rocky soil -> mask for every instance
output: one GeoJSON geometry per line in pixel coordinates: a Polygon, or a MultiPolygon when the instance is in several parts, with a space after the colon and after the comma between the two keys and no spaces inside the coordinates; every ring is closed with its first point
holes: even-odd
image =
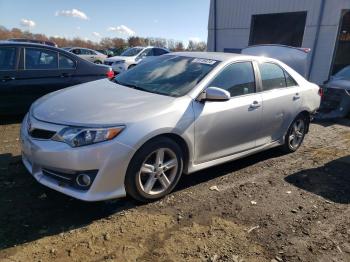
{"type": "Polygon", "coordinates": [[[140,205],[129,199],[123,199],[98,203],[84,203],[49,190],[40,185],[27,173],[20,160],[19,131],[19,121],[8,121],[0,125],[0,261],[232,261],[236,262],[249,261],[350,261],[350,120],[343,120],[336,123],[313,123],[302,147],[294,154],[284,155],[275,149],[183,177],[175,191],[161,201],[146,205],[140,205]]]}

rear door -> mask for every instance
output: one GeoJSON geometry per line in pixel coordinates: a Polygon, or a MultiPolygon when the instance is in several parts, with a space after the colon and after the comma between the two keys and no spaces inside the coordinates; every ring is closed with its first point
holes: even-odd
{"type": "Polygon", "coordinates": [[[256,84],[254,71],[252,62],[246,61],[232,63],[225,67],[214,79],[208,86],[221,88],[230,92],[232,98],[228,101],[223,102],[207,101],[206,103],[194,101],[195,123],[195,162],[201,163],[220,158],[251,149],[256,146],[257,133],[261,122],[262,109],[261,104],[262,101],[260,93],[256,93],[256,84]]]}
{"type": "Polygon", "coordinates": [[[95,61],[95,57],[96,55],[93,51],[86,49],[79,49],[81,50],[81,54],[80,57],[88,61],[93,62],[95,61]]]}
{"type": "Polygon", "coordinates": [[[61,89],[70,85],[70,75],[71,69],[59,69],[59,53],[55,50],[37,47],[24,47],[21,52],[21,66],[17,72],[16,83],[17,100],[20,105],[21,110],[26,110],[31,104],[34,101],[38,98],[48,93],[61,89]]]}
{"type": "Polygon", "coordinates": [[[18,66],[19,56],[19,48],[12,46],[1,46],[0,49],[0,114],[6,113],[9,108],[13,108],[13,107],[16,102],[16,98],[15,100],[17,94],[15,89],[16,83],[16,71],[18,66]]]}
{"type": "Polygon", "coordinates": [[[280,139],[284,136],[289,126],[295,117],[301,105],[300,94],[300,88],[295,80],[278,64],[270,62],[260,62],[257,67],[258,67],[260,74],[261,93],[263,110],[262,119],[262,124],[257,141],[257,146],[270,143],[280,139]]]}

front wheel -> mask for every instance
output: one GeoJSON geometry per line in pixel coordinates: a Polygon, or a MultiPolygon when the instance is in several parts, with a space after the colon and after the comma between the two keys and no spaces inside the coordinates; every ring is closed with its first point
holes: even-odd
{"type": "Polygon", "coordinates": [[[171,139],[164,137],[146,143],[134,156],[130,163],[126,174],[125,183],[125,187],[128,195],[137,200],[143,202],[148,202],[160,199],[172,191],[180,179],[183,169],[183,156],[180,147],[171,139]]]}
{"type": "Polygon", "coordinates": [[[98,64],[102,64],[102,62],[98,60],[97,60],[93,63],[98,64]]]}
{"type": "Polygon", "coordinates": [[[304,115],[299,115],[293,122],[289,128],[287,133],[285,137],[285,142],[283,146],[283,151],[287,153],[291,153],[297,151],[297,150],[301,145],[304,139],[308,126],[309,122],[306,116],[304,115]]]}

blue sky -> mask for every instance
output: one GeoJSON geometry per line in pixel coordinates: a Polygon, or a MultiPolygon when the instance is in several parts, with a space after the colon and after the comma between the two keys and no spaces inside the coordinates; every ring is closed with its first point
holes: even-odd
{"type": "Polygon", "coordinates": [[[190,39],[207,41],[207,29],[210,0],[111,0],[107,1],[85,0],[0,0],[0,25],[10,28],[16,27],[28,30],[34,33],[44,33],[50,36],[61,36],[71,38],[79,36],[84,39],[89,39],[93,41],[97,41],[102,37],[119,37],[126,38],[131,35],[169,38],[186,42],[190,39]]]}

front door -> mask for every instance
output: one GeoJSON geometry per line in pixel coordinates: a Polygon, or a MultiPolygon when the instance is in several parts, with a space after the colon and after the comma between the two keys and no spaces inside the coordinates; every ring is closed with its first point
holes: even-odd
{"type": "Polygon", "coordinates": [[[0,49],[0,114],[6,114],[10,111],[13,112],[13,108],[16,101],[16,97],[17,93],[15,89],[16,83],[16,75],[18,55],[18,48],[11,46],[2,46],[0,49]]]}
{"type": "Polygon", "coordinates": [[[261,122],[262,109],[261,105],[262,101],[261,95],[256,92],[255,76],[252,64],[251,62],[238,62],[226,66],[215,78],[208,86],[221,88],[230,92],[232,98],[228,101],[222,102],[193,102],[195,117],[195,161],[197,164],[227,156],[254,148],[256,145],[257,132],[261,122]]]}

